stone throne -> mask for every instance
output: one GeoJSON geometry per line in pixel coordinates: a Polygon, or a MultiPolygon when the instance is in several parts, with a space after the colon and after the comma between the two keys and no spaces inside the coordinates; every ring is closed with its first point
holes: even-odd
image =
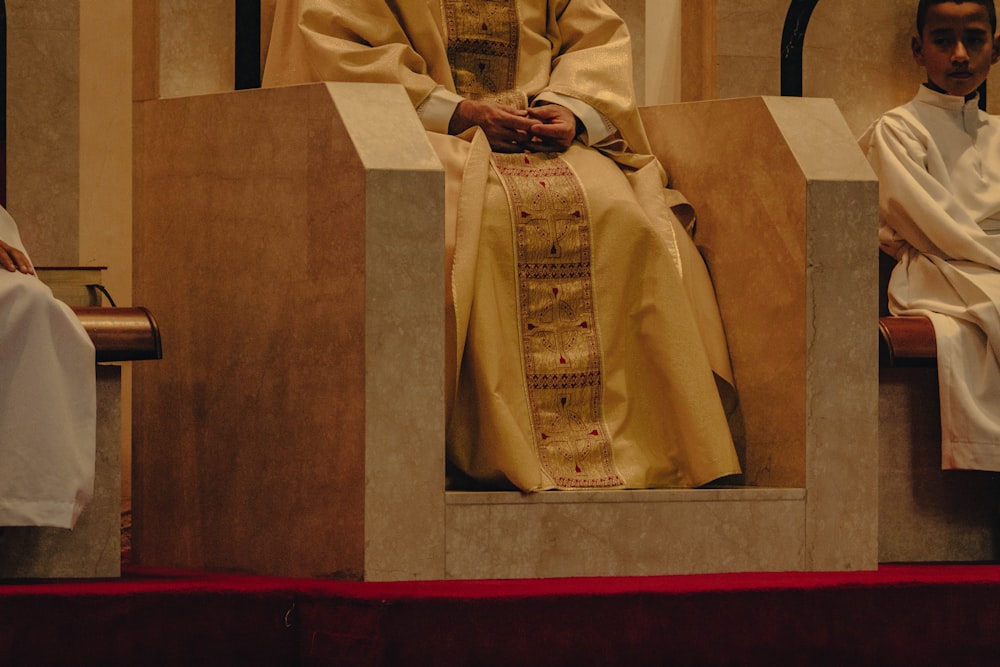
{"type": "MultiPolygon", "coordinates": [[[[382,580],[627,575],[736,571],[874,569],[877,564],[877,359],[874,333],[876,184],[837,107],[828,99],[752,98],[643,108],[654,150],[699,211],[699,237],[715,280],[741,398],[740,443],[746,486],[721,489],[477,494],[444,490],[443,176],[403,90],[394,86],[335,83],[166,97],[154,85],[164,78],[162,59],[136,63],[146,77],[135,106],[135,294],[154,311],[171,347],[163,362],[136,370],[133,559],[142,565],[231,570],[275,575],[382,580]],[[370,108],[380,108],[379,125],[371,124],[370,108]]],[[[137,43],[155,44],[172,16],[137,13],[137,43]]]]}

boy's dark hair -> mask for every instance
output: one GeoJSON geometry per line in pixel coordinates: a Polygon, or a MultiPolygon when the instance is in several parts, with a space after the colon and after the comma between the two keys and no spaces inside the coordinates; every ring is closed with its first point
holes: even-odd
{"type": "Polygon", "coordinates": [[[970,2],[984,6],[986,8],[993,33],[996,34],[997,26],[996,10],[994,0],[919,0],[917,11],[917,31],[918,35],[922,36],[926,18],[927,11],[930,6],[947,2],[954,2],[959,4],[963,2],[970,2]]]}

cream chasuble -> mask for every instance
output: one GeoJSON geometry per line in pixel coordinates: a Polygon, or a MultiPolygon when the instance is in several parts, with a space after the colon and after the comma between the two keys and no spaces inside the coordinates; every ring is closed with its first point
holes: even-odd
{"type": "MultiPolygon", "coordinates": [[[[0,526],[43,526],[70,528],[93,496],[96,438],[96,386],[94,345],[69,307],[55,299],[48,288],[36,276],[0,270],[0,373],[4,379],[0,389],[0,526]]],[[[0,239],[23,251],[17,228],[6,211],[0,207],[0,239]]]]}
{"type": "Polygon", "coordinates": [[[927,315],[932,321],[936,334],[942,427],[942,468],[1000,470],[1000,238],[1000,148],[1000,121],[978,110],[978,99],[967,101],[922,87],[914,100],[885,114],[860,140],[880,180],[880,242],[882,249],[899,260],[892,274],[888,290],[890,312],[897,315],[927,315]]]}
{"type": "Polygon", "coordinates": [[[633,97],[629,38],[623,22],[600,0],[420,0],[405,3],[364,0],[286,0],[278,5],[265,75],[265,86],[320,80],[402,83],[419,114],[440,92],[523,108],[543,96],[563,96],[593,109],[609,126],[609,136],[592,147],[578,141],[563,154],[495,154],[478,128],[457,137],[432,131],[428,135],[446,171],[449,286],[449,460],[469,477],[490,485],[533,491],[554,488],[635,488],[700,485],[740,471],[713,373],[731,382],[724,335],[705,266],[675,212],[690,220],[690,207],[677,192],[665,188],[666,173],[650,155],[633,97]]]}

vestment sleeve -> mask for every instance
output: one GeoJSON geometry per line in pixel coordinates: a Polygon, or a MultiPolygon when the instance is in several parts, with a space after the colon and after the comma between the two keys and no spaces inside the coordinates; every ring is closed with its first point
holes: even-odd
{"type": "Polygon", "coordinates": [[[640,152],[649,152],[638,116],[634,93],[630,36],[624,22],[601,0],[553,0],[549,5],[549,37],[555,51],[548,85],[545,90],[581,100],[608,119],[622,134],[631,149],[640,152]]]}
{"type": "MultiPolygon", "coordinates": [[[[444,48],[430,12],[424,3],[390,3],[374,0],[299,0],[298,26],[303,35],[309,64],[316,80],[398,83],[404,86],[415,108],[439,86],[452,87],[449,69],[438,65],[433,69],[421,54],[444,54],[444,48]]],[[[447,62],[445,57],[431,59],[437,63],[447,62]]]]}
{"type": "Polygon", "coordinates": [[[582,100],[553,92],[549,91],[542,93],[535,97],[534,105],[551,102],[568,108],[579,120],[585,128],[584,136],[580,137],[586,145],[597,145],[618,130],[613,123],[604,115],[582,100]]]}

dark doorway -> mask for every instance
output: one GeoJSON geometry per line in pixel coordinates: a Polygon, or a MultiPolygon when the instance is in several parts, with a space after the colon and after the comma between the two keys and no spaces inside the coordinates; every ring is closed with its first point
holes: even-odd
{"type": "Polygon", "coordinates": [[[7,25],[5,0],[0,0],[0,205],[6,206],[6,118],[7,62],[7,25]]]}
{"type": "Polygon", "coordinates": [[[235,30],[235,89],[239,90],[259,87],[261,79],[260,75],[261,39],[261,5],[260,0],[235,0],[236,23],[235,30]]]}

